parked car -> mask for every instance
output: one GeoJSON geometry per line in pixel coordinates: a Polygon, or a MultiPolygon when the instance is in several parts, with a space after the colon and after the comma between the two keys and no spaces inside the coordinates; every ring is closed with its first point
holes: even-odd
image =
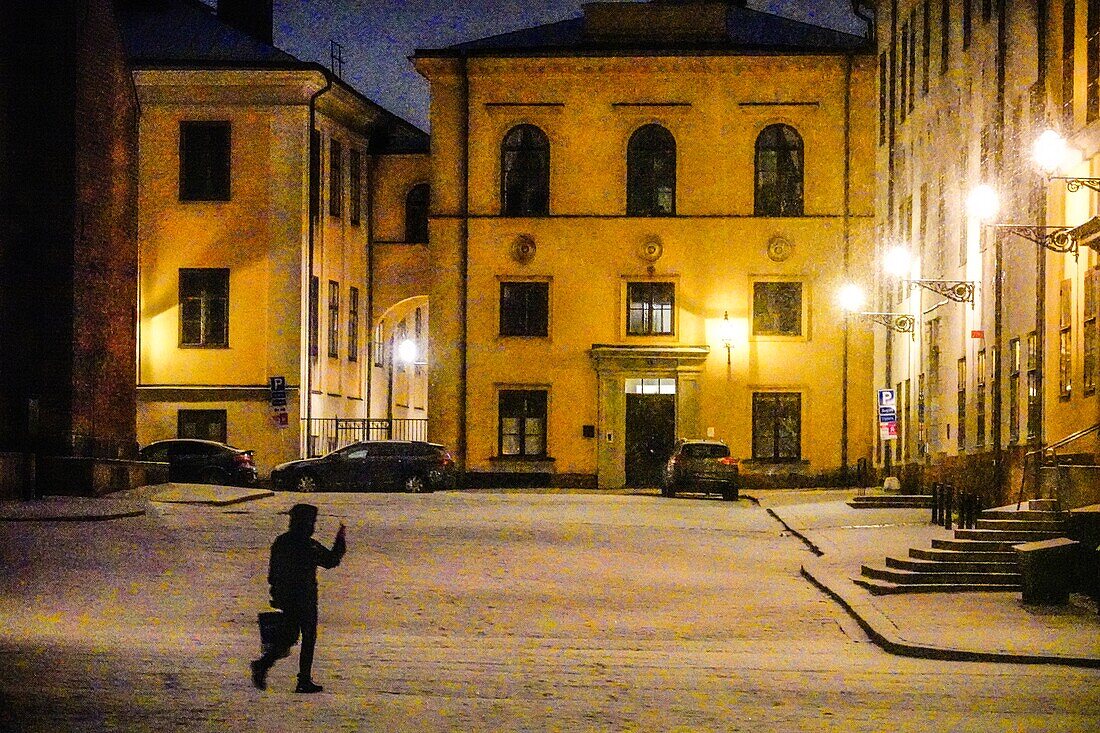
{"type": "Polygon", "coordinates": [[[169,439],[152,443],[139,450],[139,459],[148,461],[167,462],[169,466],[169,480],[175,482],[191,482],[226,485],[251,486],[257,481],[257,471],[253,461],[253,451],[240,449],[215,441],[192,439],[169,439]]]}
{"type": "Polygon", "coordinates": [[[452,488],[456,485],[455,461],[444,446],[420,441],[363,441],[341,448],[322,457],[292,461],[276,466],[271,475],[272,486],[278,489],[308,492],[320,490],[371,490],[398,489],[416,493],[452,488]]]}
{"type": "Polygon", "coordinates": [[[673,497],[679,491],[690,490],[721,494],[723,499],[731,501],[738,498],[739,486],[739,461],[731,456],[729,447],[718,440],[679,440],[676,444],[666,466],[662,490],[662,496],[673,497]]]}

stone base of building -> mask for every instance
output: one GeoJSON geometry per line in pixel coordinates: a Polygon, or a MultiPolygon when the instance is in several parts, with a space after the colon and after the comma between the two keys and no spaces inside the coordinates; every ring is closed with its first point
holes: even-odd
{"type": "Polygon", "coordinates": [[[597,487],[597,477],[593,474],[541,472],[483,472],[471,471],[464,475],[463,486],[467,488],[576,488],[593,489],[597,487]]]}

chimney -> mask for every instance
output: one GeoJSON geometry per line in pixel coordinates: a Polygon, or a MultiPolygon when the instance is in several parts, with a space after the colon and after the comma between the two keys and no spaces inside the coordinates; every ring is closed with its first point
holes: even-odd
{"type": "Polygon", "coordinates": [[[217,0],[217,13],[220,20],[229,25],[240,30],[269,45],[273,45],[273,0],[217,0]]]}

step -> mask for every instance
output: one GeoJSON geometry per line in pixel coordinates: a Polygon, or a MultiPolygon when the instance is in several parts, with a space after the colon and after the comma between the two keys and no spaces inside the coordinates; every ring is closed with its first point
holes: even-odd
{"type": "Polygon", "coordinates": [[[964,551],[941,549],[910,548],[909,555],[913,559],[934,561],[947,563],[958,562],[1018,562],[1018,557],[1015,551],[1000,552],[994,551],[964,551]]]}
{"type": "Polygon", "coordinates": [[[936,573],[941,572],[964,573],[1019,573],[1019,563],[1017,557],[1010,557],[997,561],[976,561],[971,559],[946,561],[907,558],[903,559],[887,557],[885,561],[887,568],[915,572],[926,572],[936,573]]]}
{"type": "Polygon", "coordinates": [[[1005,540],[1001,541],[989,540],[943,539],[933,538],[930,543],[933,549],[969,552],[1015,552],[1014,546],[1021,543],[1015,540],[1005,540]]]}
{"type": "Polygon", "coordinates": [[[858,577],[854,577],[850,579],[856,584],[868,590],[874,595],[883,595],[907,593],[962,592],[995,592],[1020,591],[1022,586],[953,583],[918,585],[900,585],[887,581],[858,577]]]}
{"type": "Polygon", "coordinates": [[[977,521],[977,529],[1002,530],[1014,531],[1018,530],[1052,532],[1059,533],[1063,532],[1065,522],[1060,519],[1006,519],[981,517],[977,521]]]}
{"type": "Polygon", "coordinates": [[[1002,573],[966,572],[916,572],[863,565],[861,569],[861,575],[874,579],[888,581],[899,585],[916,584],[922,585],[931,584],[949,585],[953,584],[1016,585],[1020,585],[1022,576],[1019,572],[1002,573]]]}
{"type": "Polygon", "coordinates": [[[932,504],[932,497],[924,495],[876,495],[872,496],[856,496],[847,504],[854,508],[930,508],[932,504]]]}
{"type": "Polygon", "coordinates": [[[1060,536],[1061,532],[1051,531],[1012,530],[969,529],[956,529],[954,535],[956,539],[964,539],[984,541],[993,541],[1021,543],[1045,540],[1060,536]]]}
{"type": "Polygon", "coordinates": [[[1060,502],[1056,499],[1030,499],[1023,502],[1021,507],[1028,510],[1039,511],[1060,511],[1060,502]]]}
{"type": "Polygon", "coordinates": [[[1009,509],[989,509],[981,512],[979,516],[983,519],[1004,520],[1030,520],[1051,521],[1064,520],[1065,514],[1059,511],[1022,510],[1016,511],[1009,509]]]}

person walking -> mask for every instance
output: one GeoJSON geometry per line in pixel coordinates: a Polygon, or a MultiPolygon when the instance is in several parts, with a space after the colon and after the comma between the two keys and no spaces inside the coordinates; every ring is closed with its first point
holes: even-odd
{"type": "Polygon", "coordinates": [[[316,641],[318,613],[317,567],[332,569],[339,565],[346,551],[345,526],[341,523],[331,550],[313,538],[318,508],[309,504],[297,504],[289,510],[289,530],[275,539],[271,547],[268,578],[271,588],[271,605],[285,613],[286,632],[278,643],[271,645],[261,658],[251,662],[252,682],[260,690],[266,689],[266,675],[276,660],[286,657],[300,635],[301,639],[298,680],[295,693],[319,693],[323,688],[312,680],[312,666],[316,641]]]}

